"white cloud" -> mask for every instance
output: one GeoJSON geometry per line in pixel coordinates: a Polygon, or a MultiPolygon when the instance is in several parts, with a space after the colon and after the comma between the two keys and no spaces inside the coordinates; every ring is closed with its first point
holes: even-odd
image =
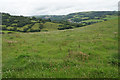
{"type": "Polygon", "coordinates": [[[120,0],[1,0],[0,3],[0,12],[6,12],[10,13],[14,15],[26,15],[24,16],[29,15],[48,15],[46,14],[53,15],[62,15],[75,12],[88,11],[98,11],[103,10],[101,11],[110,10],[117,10],[118,8],[117,9],[118,5],[118,1],[120,0]]]}

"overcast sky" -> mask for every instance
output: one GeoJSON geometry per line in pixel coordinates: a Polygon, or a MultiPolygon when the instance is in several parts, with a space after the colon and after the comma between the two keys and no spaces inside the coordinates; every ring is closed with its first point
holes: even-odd
{"type": "Polygon", "coordinates": [[[0,0],[0,12],[5,12],[9,13],[13,15],[22,15],[26,16],[35,15],[65,15],[71,13],[85,11],[111,11],[118,10],[118,4],[119,0],[0,0]]]}

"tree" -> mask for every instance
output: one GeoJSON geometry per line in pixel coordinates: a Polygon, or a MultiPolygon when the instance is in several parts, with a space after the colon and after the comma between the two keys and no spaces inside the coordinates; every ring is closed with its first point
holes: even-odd
{"type": "Polygon", "coordinates": [[[32,20],[36,20],[36,19],[33,15],[32,20]]]}
{"type": "Polygon", "coordinates": [[[40,27],[38,28],[42,29],[43,28],[43,24],[40,24],[40,27]]]}

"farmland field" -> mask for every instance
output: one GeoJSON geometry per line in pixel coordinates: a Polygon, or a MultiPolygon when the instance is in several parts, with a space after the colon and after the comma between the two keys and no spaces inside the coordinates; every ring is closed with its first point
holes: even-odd
{"type": "MultiPolygon", "coordinates": [[[[41,32],[27,33],[23,33],[3,34],[2,40],[3,39],[2,49],[3,53],[2,54],[3,74],[3,78],[118,78],[118,49],[118,19],[116,18],[114,19],[98,23],[83,27],[66,30],[60,30],[62,31],[55,30],[53,31],[51,30],[47,32],[41,32]]],[[[55,29],[54,26],[53,29],[55,29]]],[[[50,24],[53,25],[55,24],[50,24]]]]}

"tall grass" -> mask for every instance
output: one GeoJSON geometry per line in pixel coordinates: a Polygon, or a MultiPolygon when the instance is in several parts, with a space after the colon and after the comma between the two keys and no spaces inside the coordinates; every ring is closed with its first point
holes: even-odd
{"type": "Polygon", "coordinates": [[[36,33],[30,34],[32,33],[24,33],[8,34],[4,34],[3,37],[3,55],[2,53],[3,61],[3,78],[118,78],[118,64],[119,64],[117,55],[118,51],[118,41],[117,43],[118,37],[117,39],[118,33],[118,24],[117,19],[113,19],[113,20],[103,22],[84,27],[71,30],[59,31],[51,31],[47,33],[43,32],[36,33]]]}

